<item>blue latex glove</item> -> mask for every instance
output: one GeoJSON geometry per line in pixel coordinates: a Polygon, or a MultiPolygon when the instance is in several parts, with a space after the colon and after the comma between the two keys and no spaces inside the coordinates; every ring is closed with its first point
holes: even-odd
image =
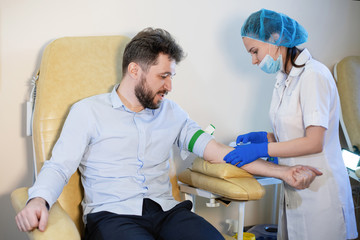
{"type": "Polygon", "coordinates": [[[228,153],[224,158],[227,164],[228,163],[229,163],[238,167],[242,167],[244,165],[252,162],[259,158],[264,157],[269,157],[268,152],[268,144],[267,142],[265,143],[259,143],[243,145],[236,146],[234,150],[228,153]]]}
{"type": "Polygon", "coordinates": [[[251,132],[246,134],[240,135],[237,137],[236,144],[243,143],[249,143],[247,142],[256,143],[261,143],[268,142],[267,136],[267,132],[262,131],[260,132],[251,132]]]}

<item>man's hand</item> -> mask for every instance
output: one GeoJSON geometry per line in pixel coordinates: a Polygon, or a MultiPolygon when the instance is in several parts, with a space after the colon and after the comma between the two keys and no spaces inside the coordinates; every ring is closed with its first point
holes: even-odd
{"type": "Polygon", "coordinates": [[[47,225],[49,212],[46,206],[46,201],[42,198],[35,198],[30,200],[26,206],[16,215],[15,219],[19,230],[24,232],[31,231],[37,227],[40,231],[44,231],[47,225]]]}
{"type": "Polygon", "coordinates": [[[316,176],[321,176],[323,172],[321,172],[315,168],[309,166],[305,166],[295,165],[297,166],[289,167],[289,168],[283,179],[286,183],[295,188],[300,190],[303,189],[308,188],[316,176]]]}

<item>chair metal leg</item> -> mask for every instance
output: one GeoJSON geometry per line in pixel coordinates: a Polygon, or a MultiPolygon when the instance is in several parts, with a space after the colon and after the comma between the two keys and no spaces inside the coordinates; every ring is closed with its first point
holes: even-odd
{"type": "Polygon", "coordinates": [[[243,240],[243,235],[244,223],[245,207],[245,202],[243,201],[241,201],[237,203],[239,203],[238,212],[238,231],[237,240],[243,240]]]}
{"type": "Polygon", "coordinates": [[[273,200],[272,213],[271,218],[272,224],[276,224],[276,219],[277,221],[276,216],[277,211],[278,195],[278,184],[275,184],[274,187],[274,196],[273,200]]]}
{"type": "Polygon", "coordinates": [[[194,212],[195,212],[195,202],[196,200],[195,195],[187,193],[184,193],[185,200],[189,200],[191,201],[193,205],[191,211],[194,212]]]}

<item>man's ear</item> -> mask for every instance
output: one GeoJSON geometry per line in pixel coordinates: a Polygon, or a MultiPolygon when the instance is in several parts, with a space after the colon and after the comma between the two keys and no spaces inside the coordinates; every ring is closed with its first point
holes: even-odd
{"type": "Polygon", "coordinates": [[[131,62],[128,66],[128,71],[127,71],[128,73],[132,78],[137,79],[140,74],[140,67],[137,63],[133,62],[131,62]]]}

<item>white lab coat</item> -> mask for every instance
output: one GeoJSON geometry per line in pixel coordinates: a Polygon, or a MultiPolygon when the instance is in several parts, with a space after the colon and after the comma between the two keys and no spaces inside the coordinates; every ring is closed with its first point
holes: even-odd
{"type": "Polygon", "coordinates": [[[326,127],[323,152],[305,156],[279,159],[280,164],[292,166],[298,164],[309,165],[317,168],[323,172],[322,176],[316,178],[309,188],[304,190],[297,190],[286,184],[283,185],[280,198],[279,228],[278,239],[283,240],[287,239],[294,240],[310,240],[319,239],[334,240],[353,239],[357,237],[357,233],[352,194],[348,175],[342,158],[338,132],[340,105],[337,89],[333,78],[329,70],[321,63],[313,59],[306,48],[296,59],[296,64],[301,65],[305,63],[305,67],[299,68],[293,67],[288,77],[283,72],[278,73],[269,114],[276,139],[281,142],[305,136],[305,130],[309,125],[326,127]]]}

